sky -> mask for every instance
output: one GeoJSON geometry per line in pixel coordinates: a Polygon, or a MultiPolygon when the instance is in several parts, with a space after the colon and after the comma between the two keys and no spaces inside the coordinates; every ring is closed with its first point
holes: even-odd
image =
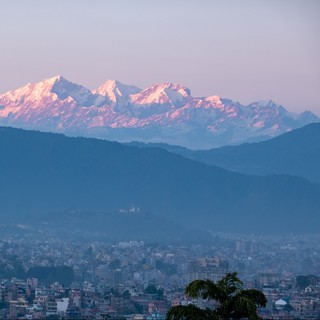
{"type": "Polygon", "coordinates": [[[300,112],[308,109],[320,116],[320,1],[316,0],[183,0],[117,0],[113,1],[83,0],[0,0],[0,93],[18,88],[30,82],[36,82],[61,74],[70,81],[81,84],[93,90],[109,78],[144,88],[154,83],[176,82],[191,89],[192,96],[217,95],[247,104],[259,100],[273,100],[293,112],[300,112]]]}

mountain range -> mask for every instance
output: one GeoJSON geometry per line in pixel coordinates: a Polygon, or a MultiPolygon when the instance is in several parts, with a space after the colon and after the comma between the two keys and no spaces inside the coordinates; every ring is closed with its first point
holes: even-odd
{"type": "Polygon", "coordinates": [[[71,82],[61,76],[57,76],[38,83],[30,83],[19,89],[0,95],[0,125],[62,133],[73,136],[93,137],[124,142],[135,141],[168,143],[187,147],[193,149],[207,149],[221,146],[238,144],[248,141],[258,141],[270,138],[314,122],[319,122],[319,118],[308,110],[299,115],[290,113],[282,106],[271,101],[261,101],[252,103],[246,106],[234,101],[217,96],[201,97],[193,97],[189,89],[178,84],[170,83],[155,84],[143,90],[135,86],[130,86],[110,79],[93,91],[71,82]]]}
{"type": "Polygon", "coordinates": [[[178,146],[163,144],[152,143],[146,144],[139,142],[132,142],[128,144],[139,147],[156,147],[165,149],[171,152],[179,154],[185,157],[199,161],[209,165],[214,165],[232,171],[246,174],[257,175],[286,174],[303,177],[313,182],[320,183],[320,172],[319,168],[320,158],[320,123],[314,123],[291,131],[266,141],[254,143],[247,143],[236,146],[229,146],[207,150],[191,150],[178,146]]]}
{"type": "Polygon", "coordinates": [[[180,156],[159,148],[141,148],[90,138],[71,138],[64,135],[0,127],[0,148],[1,152],[0,165],[0,213],[2,222],[58,224],[70,232],[87,232],[90,228],[96,232],[103,232],[115,237],[121,235],[123,239],[146,238],[173,239],[184,235],[193,236],[191,230],[196,229],[202,234],[208,231],[225,232],[275,233],[280,232],[317,232],[319,228],[320,196],[320,185],[310,182],[303,178],[286,175],[252,176],[232,172],[180,156]]]}

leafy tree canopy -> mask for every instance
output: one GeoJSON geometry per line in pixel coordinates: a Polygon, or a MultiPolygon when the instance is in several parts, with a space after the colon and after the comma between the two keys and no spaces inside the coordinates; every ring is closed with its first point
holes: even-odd
{"type": "Polygon", "coordinates": [[[251,320],[258,319],[257,310],[258,307],[266,307],[267,299],[261,291],[254,289],[247,290],[243,288],[243,283],[237,276],[236,272],[233,273],[227,273],[226,276],[217,282],[214,282],[210,280],[197,280],[193,281],[186,287],[185,291],[186,295],[192,298],[199,298],[211,300],[215,300],[218,302],[218,306],[215,310],[207,309],[202,309],[193,304],[191,304],[184,306],[175,306],[170,309],[167,315],[167,320],[180,320],[231,319],[236,319],[247,318],[251,320]]]}
{"type": "Polygon", "coordinates": [[[145,288],[144,293],[147,294],[157,294],[158,292],[157,288],[154,284],[150,284],[145,288]]]}
{"type": "Polygon", "coordinates": [[[300,275],[296,277],[296,284],[299,288],[303,289],[310,285],[314,285],[318,282],[320,281],[320,278],[314,275],[310,275],[304,276],[305,275],[300,275]]]}

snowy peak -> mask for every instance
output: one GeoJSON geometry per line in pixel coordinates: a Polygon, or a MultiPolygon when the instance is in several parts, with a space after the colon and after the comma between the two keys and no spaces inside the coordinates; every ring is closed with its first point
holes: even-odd
{"type": "Polygon", "coordinates": [[[300,124],[304,126],[305,125],[311,123],[318,122],[319,120],[319,118],[314,114],[310,111],[308,110],[306,111],[305,111],[298,116],[297,120],[300,124]]]}
{"type": "Polygon", "coordinates": [[[263,110],[263,109],[266,110],[271,109],[276,110],[280,112],[287,112],[285,108],[282,106],[278,104],[277,104],[272,100],[262,100],[251,103],[247,106],[250,108],[257,108],[263,110]]]}
{"type": "Polygon", "coordinates": [[[87,107],[94,105],[99,106],[108,103],[108,100],[104,97],[92,93],[91,91],[80,85],[70,82],[60,75],[36,83],[30,83],[23,87],[14,91],[10,91],[0,96],[1,100],[6,100],[12,104],[19,105],[23,103],[31,105],[34,107],[40,106],[46,103],[64,100],[71,102],[73,101],[80,106],[87,107]]]}
{"type": "Polygon", "coordinates": [[[155,84],[148,88],[136,94],[131,96],[131,102],[134,104],[141,105],[162,104],[174,106],[180,106],[188,101],[191,97],[191,93],[189,89],[185,87],[180,86],[179,84],[175,84],[170,82],[168,82],[161,84],[155,84]]]}
{"type": "Polygon", "coordinates": [[[223,102],[219,96],[215,95],[214,96],[210,96],[199,101],[198,106],[198,107],[202,106],[207,109],[212,108],[223,110],[225,106],[223,102]]]}
{"type": "Polygon", "coordinates": [[[55,93],[60,100],[64,100],[70,97],[79,105],[85,107],[96,106],[100,106],[108,103],[108,100],[102,97],[97,94],[93,94],[90,90],[80,85],[71,82],[60,76],[52,78],[48,81],[53,80],[53,84],[51,89],[51,93],[55,93]]]}
{"type": "Polygon", "coordinates": [[[274,107],[278,105],[272,100],[270,99],[268,100],[262,100],[251,103],[250,105],[258,105],[262,107],[274,107]]]}
{"type": "Polygon", "coordinates": [[[265,100],[267,101],[262,100],[264,101],[259,101],[249,104],[246,108],[252,112],[257,113],[261,113],[261,112],[269,114],[280,115],[278,116],[283,116],[288,114],[288,111],[282,106],[278,104],[277,104],[272,100],[265,100]]]}
{"type": "Polygon", "coordinates": [[[60,82],[60,81],[64,82],[68,82],[62,75],[59,75],[43,80],[42,83],[47,84],[49,86],[53,86],[56,82],[60,82]]]}
{"type": "Polygon", "coordinates": [[[255,102],[245,106],[237,102],[214,95],[206,97],[192,97],[189,89],[176,83],[167,82],[153,85],[143,90],[136,87],[123,84],[115,80],[108,80],[96,89],[91,91],[84,87],[69,81],[61,76],[56,76],[37,83],[30,83],[19,89],[0,95],[0,125],[13,126],[70,133],[122,141],[134,140],[148,142],[161,142],[195,148],[211,148],[225,145],[236,144],[248,141],[256,141],[280,134],[313,122],[319,122],[319,118],[310,112],[306,112],[300,115],[288,112],[285,108],[271,100],[255,102]]]}
{"type": "Polygon", "coordinates": [[[122,84],[122,83],[116,80],[107,80],[107,81],[96,89],[92,91],[93,93],[98,94],[99,94],[106,97],[114,104],[127,102],[127,99],[128,101],[130,95],[135,94],[143,90],[135,86],[122,84]]]}
{"type": "Polygon", "coordinates": [[[56,82],[59,82],[64,77],[60,76],[56,76],[45,80],[38,83],[30,83],[16,90],[10,91],[0,96],[4,98],[6,97],[13,102],[17,102],[18,103],[27,100],[35,102],[40,101],[43,97],[47,97],[51,95],[51,91],[56,82]]]}

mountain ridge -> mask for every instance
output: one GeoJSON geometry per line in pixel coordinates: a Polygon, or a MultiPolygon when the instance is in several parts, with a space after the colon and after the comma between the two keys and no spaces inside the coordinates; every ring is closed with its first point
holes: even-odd
{"type": "Polygon", "coordinates": [[[145,148],[153,147],[156,148],[162,148],[170,152],[176,153],[190,159],[196,160],[205,164],[217,166],[224,169],[245,174],[256,175],[287,174],[302,177],[316,183],[320,183],[320,172],[319,168],[320,158],[320,123],[313,123],[275,137],[266,141],[242,144],[238,146],[229,146],[207,150],[198,150],[194,151],[178,146],[163,144],[145,144],[141,142],[132,142],[127,145],[130,145],[145,148]]]}
{"type": "MultiPolygon", "coordinates": [[[[285,175],[276,175],[265,177],[249,176],[206,165],[157,148],[146,149],[126,146],[118,143],[88,138],[73,138],[55,134],[0,127],[0,149],[2,153],[0,160],[0,193],[2,197],[0,204],[1,220],[14,218],[16,222],[25,219],[42,222],[40,212],[62,212],[66,219],[75,211],[102,212],[102,217],[97,223],[87,215],[84,225],[98,223],[100,229],[123,208],[138,207],[144,212],[152,214],[155,219],[149,219],[149,214],[145,215],[142,222],[149,231],[157,227],[150,222],[165,219],[185,228],[226,232],[313,232],[319,229],[320,196],[320,185],[311,183],[304,179],[285,175]]],[[[75,224],[71,227],[75,229],[81,227],[75,224]]]]}
{"type": "Polygon", "coordinates": [[[249,140],[254,141],[265,140],[269,138],[313,122],[320,122],[319,118],[309,111],[298,115],[290,113],[282,106],[277,104],[271,100],[266,101],[254,102],[246,106],[234,101],[217,96],[201,97],[192,97],[190,89],[175,83],[154,84],[147,88],[143,89],[130,85],[126,85],[116,80],[109,80],[94,90],[90,90],[80,85],[70,82],[61,76],[57,76],[38,83],[30,84],[18,89],[0,95],[0,125],[64,133],[70,135],[80,135],[124,142],[128,142],[136,140],[146,142],[160,142],[185,146],[192,149],[205,149],[227,145],[239,144],[249,140]]]}
{"type": "Polygon", "coordinates": [[[248,174],[260,175],[281,174],[288,174],[303,177],[313,182],[320,183],[320,172],[319,168],[320,158],[320,123],[314,123],[291,131],[269,140],[257,143],[246,144],[238,146],[232,146],[219,148],[206,151],[195,151],[190,158],[200,161],[204,163],[213,165],[233,171],[248,174]]]}

